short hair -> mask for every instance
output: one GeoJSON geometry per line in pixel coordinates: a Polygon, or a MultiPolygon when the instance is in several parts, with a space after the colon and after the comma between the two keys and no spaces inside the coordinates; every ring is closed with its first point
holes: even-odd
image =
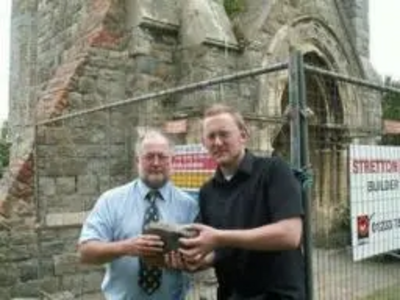
{"type": "Polygon", "coordinates": [[[167,142],[169,149],[170,147],[171,152],[173,152],[173,144],[172,142],[165,134],[158,130],[154,129],[150,129],[139,135],[135,145],[135,152],[136,156],[141,154],[144,142],[150,139],[156,139],[160,138],[165,140],[167,142]]]}
{"type": "Polygon", "coordinates": [[[224,104],[214,104],[208,108],[204,111],[203,117],[204,119],[210,117],[216,116],[222,114],[229,114],[237,125],[240,130],[244,132],[248,137],[249,135],[249,131],[247,126],[242,115],[239,111],[232,107],[224,104]]]}

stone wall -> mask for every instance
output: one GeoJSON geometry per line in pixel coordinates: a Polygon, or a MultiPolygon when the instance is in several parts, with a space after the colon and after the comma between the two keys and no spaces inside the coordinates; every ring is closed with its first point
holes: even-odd
{"type": "MultiPolygon", "coordinates": [[[[189,120],[188,132],[174,136],[181,142],[198,142],[199,113],[207,103],[228,102],[243,111],[253,131],[251,146],[254,150],[271,151],[271,136],[281,129],[282,99],[287,91],[287,72],[283,71],[256,78],[250,78],[186,94],[182,94],[99,110],[93,109],[152,92],[241,70],[287,61],[290,47],[296,47],[305,53],[313,52],[326,61],[328,68],[348,75],[371,77],[363,59],[369,55],[364,47],[366,35],[354,27],[350,35],[343,30],[343,21],[337,13],[338,7],[345,13],[354,11],[356,5],[344,5],[337,1],[287,1],[247,0],[245,10],[230,20],[223,9],[222,1],[202,0],[178,1],[160,0],[26,1],[14,1],[11,75],[11,123],[13,136],[12,161],[8,172],[0,185],[0,212],[5,216],[0,233],[0,261],[5,267],[0,270],[0,299],[19,297],[36,297],[42,292],[50,294],[62,291],[72,292],[75,296],[96,297],[102,276],[102,269],[83,266],[77,264],[75,246],[82,221],[101,192],[131,179],[135,173],[132,157],[134,143],[138,132],[149,126],[161,127],[168,120],[185,117],[189,120]],[[38,126],[36,134],[23,120],[43,120],[89,109],[94,111],[38,126]]],[[[376,127],[376,119],[354,119],[356,109],[362,109],[357,93],[343,91],[343,105],[346,109],[345,124],[376,127]]],[[[365,14],[357,14],[357,18],[365,18],[365,14]]]]}

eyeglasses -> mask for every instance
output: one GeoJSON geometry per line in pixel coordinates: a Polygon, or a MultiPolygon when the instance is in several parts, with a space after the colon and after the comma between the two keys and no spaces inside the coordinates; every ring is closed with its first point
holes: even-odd
{"type": "Polygon", "coordinates": [[[142,156],[144,160],[149,161],[147,162],[152,162],[156,160],[157,159],[161,162],[165,162],[169,160],[170,158],[170,156],[162,154],[156,153],[149,153],[147,154],[142,156]]]}

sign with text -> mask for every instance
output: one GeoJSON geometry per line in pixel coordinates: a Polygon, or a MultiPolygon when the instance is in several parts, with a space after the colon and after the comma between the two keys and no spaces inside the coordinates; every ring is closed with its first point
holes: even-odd
{"type": "Polygon", "coordinates": [[[175,146],[175,153],[172,162],[172,170],[173,168],[172,180],[176,186],[181,188],[190,193],[196,200],[198,196],[198,191],[202,184],[208,180],[214,173],[217,166],[215,162],[208,154],[207,150],[201,144],[191,144],[189,145],[179,145],[175,146]]]}
{"type": "Polygon", "coordinates": [[[350,154],[349,160],[350,186],[350,206],[352,237],[353,260],[357,261],[380,254],[400,249],[400,147],[356,145],[351,145],[349,150],[350,154]]]}

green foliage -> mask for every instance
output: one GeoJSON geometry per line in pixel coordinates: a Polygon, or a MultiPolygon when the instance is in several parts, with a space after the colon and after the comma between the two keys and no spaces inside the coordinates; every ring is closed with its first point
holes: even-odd
{"type": "Polygon", "coordinates": [[[317,227],[314,237],[314,243],[316,247],[328,249],[342,248],[351,245],[351,236],[350,209],[348,203],[342,203],[335,207],[335,212],[332,219],[330,221],[331,225],[328,231],[324,231],[317,227]]]}
{"type": "MultiPolygon", "coordinates": [[[[396,120],[400,121],[400,93],[389,92],[385,94],[383,99],[382,106],[383,119],[392,120],[396,120]]],[[[382,145],[393,145],[400,146],[400,135],[386,135],[382,137],[382,145]]],[[[399,89],[400,89],[400,82],[392,80],[391,78],[385,78],[385,85],[399,89]]]]}
{"type": "Polygon", "coordinates": [[[4,122],[3,126],[1,127],[0,138],[0,178],[2,178],[4,170],[8,165],[9,163],[10,148],[11,144],[8,141],[8,123],[4,122]]]}
{"type": "Polygon", "coordinates": [[[245,1],[243,0],[224,0],[223,4],[228,15],[229,16],[233,16],[238,13],[243,12],[245,8],[245,1]]]}
{"type": "MultiPolygon", "coordinates": [[[[400,93],[399,93],[390,92],[386,93],[383,99],[382,107],[383,111],[383,118],[386,119],[396,120],[400,120],[400,93]]],[[[391,78],[386,78],[385,83],[386,86],[395,88],[400,89],[400,82],[393,81],[391,78]]]]}

